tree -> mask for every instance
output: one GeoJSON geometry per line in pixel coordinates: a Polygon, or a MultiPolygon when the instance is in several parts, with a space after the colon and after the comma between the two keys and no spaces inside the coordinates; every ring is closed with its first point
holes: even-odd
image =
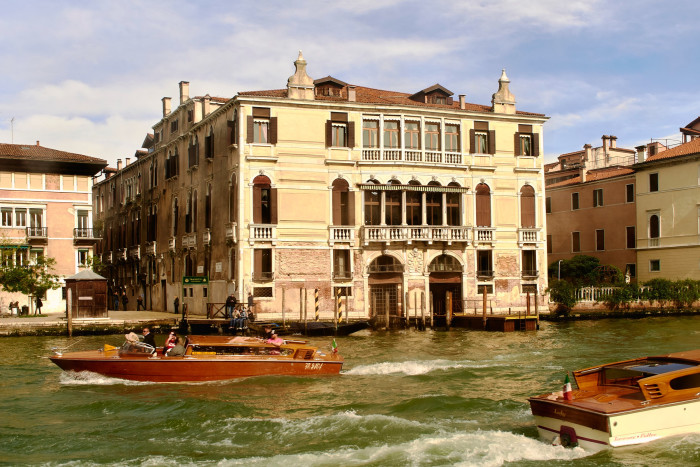
{"type": "Polygon", "coordinates": [[[6,246],[3,250],[2,257],[0,261],[0,288],[8,292],[18,292],[26,295],[43,296],[47,290],[60,287],[59,277],[51,272],[55,264],[55,259],[39,255],[30,261],[18,261],[17,248],[9,248],[6,246]]]}
{"type": "Polygon", "coordinates": [[[603,280],[603,272],[607,269],[601,267],[599,259],[588,255],[576,255],[568,260],[562,260],[560,266],[558,261],[551,263],[548,269],[549,276],[557,278],[560,271],[560,278],[569,282],[578,287],[594,285],[598,285],[603,280]]]}

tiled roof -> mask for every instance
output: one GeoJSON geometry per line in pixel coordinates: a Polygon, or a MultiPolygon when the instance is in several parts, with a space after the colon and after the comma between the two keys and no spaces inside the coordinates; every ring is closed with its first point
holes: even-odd
{"type": "MultiPolygon", "coordinates": [[[[587,171],[586,176],[586,183],[608,179],[626,175],[633,174],[635,170],[628,167],[609,167],[607,168],[587,171]]],[[[581,182],[581,178],[579,174],[578,176],[547,186],[547,189],[580,184],[581,182]]]]}
{"type": "Polygon", "coordinates": [[[642,164],[650,163],[655,161],[671,159],[672,158],[685,156],[693,154],[700,154],[700,138],[696,138],[688,142],[667,150],[663,151],[648,158],[642,164]]]}
{"type": "Polygon", "coordinates": [[[230,98],[219,97],[209,96],[207,94],[207,96],[195,96],[194,100],[195,99],[199,100],[203,100],[204,98],[208,96],[210,98],[210,100],[214,102],[218,102],[223,104],[227,103],[230,99],[230,98]]]}
{"type": "Polygon", "coordinates": [[[107,165],[107,161],[105,160],[84,155],[57,150],[36,145],[6,144],[0,143],[0,159],[21,159],[27,161],[41,161],[58,162],[79,163],[102,164],[107,165]]]}
{"type": "MultiPolygon", "coordinates": [[[[419,102],[409,99],[412,94],[392,91],[381,90],[359,86],[356,86],[356,102],[361,103],[399,105],[441,109],[459,110],[460,106],[458,100],[450,104],[436,104],[419,102]]],[[[253,91],[239,92],[239,96],[283,98],[287,96],[287,89],[253,91]]],[[[484,112],[491,112],[491,106],[467,103],[465,103],[465,110],[469,111],[484,112]]],[[[340,101],[347,102],[347,98],[335,96],[316,96],[315,99],[319,101],[340,101]]],[[[516,112],[521,115],[544,116],[544,114],[535,113],[520,111],[516,112]]]]}

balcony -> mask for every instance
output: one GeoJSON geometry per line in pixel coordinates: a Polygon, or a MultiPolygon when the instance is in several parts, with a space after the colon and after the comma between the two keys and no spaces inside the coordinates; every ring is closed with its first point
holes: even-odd
{"type": "Polygon", "coordinates": [[[393,242],[403,242],[410,244],[414,241],[424,241],[431,245],[435,241],[443,241],[450,245],[454,242],[462,242],[469,243],[469,235],[470,227],[460,226],[363,226],[363,240],[365,245],[376,242],[390,243],[393,242]]]}
{"type": "Polygon", "coordinates": [[[136,259],[140,259],[140,245],[135,245],[128,248],[128,256],[131,258],[136,259]]]}
{"type": "Polygon", "coordinates": [[[355,236],[355,231],[354,227],[343,227],[329,226],[329,242],[332,247],[336,243],[343,243],[354,244],[355,236]]]}
{"type": "Polygon", "coordinates": [[[188,249],[196,249],[197,245],[197,237],[196,233],[188,233],[190,234],[185,234],[182,238],[182,244],[183,248],[188,249]]]}
{"type": "Polygon", "coordinates": [[[228,243],[229,240],[231,244],[237,243],[237,223],[235,222],[231,222],[225,225],[225,236],[228,243]]]}
{"type": "Polygon", "coordinates": [[[208,229],[202,233],[202,244],[206,246],[212,245],[211,244],[211,231],[208,229]]]}
{"type": "Polygon", "coordinates": [[[367,273],[400,273],[404,272],[404,265],[399,263],[389,264],[379,264],[375,261],[370,264],[367,268],[367,273]]]}
{"type": "Polygon", "coordinates": [[[253,276],[253,281],[256,282],[272,282],[274,279],[274,272],[268,271],[263,271],[261,272],[255,272],[253,276]]]}
{"type": "Polygon", "coordinates": [[[526,280],[533,280],[538,278],[540,273],[536,270],[528,270],[524,269],[523,271],[522,269],[522,278],[526,280]]]}
{"type": "Polygon", "coordinates": [[[176,251],[176,237],[170,237],[168,243],[168,247],[169,251],[174,252],[176,251]]]}
{"type": "Polygon", "coordinates": [[[91,244],[100,239],[101,237],[101,232],[95,229],[89,228],[74,228],[73,230],[74,244],[91,244]]]}
{"type": "Polygon", "coordinates": [[[367,148],[362,150],[362,161],[379,161],[421,163],[451,165],[460,165],[465,164],[464,158],[462,152],[446,152],[434,150],[407,149],[389,148],[382,149],[378,148],[367,148]]]}
{"type": "Polygon", "coordinates": [[[490,279],[494,277],[494,270],[477,270],[476,273],[477,278],[481,280],[490,279]]]}
{"type": "Polygon", "coordinates": [[[351,271],[347,270],[349,271],[333,271],[332,279],[335,281],[340,282],[346,282],[351,280],[352,278],[351,271]]]}
{"type": "Polygon", "coordinates": [[[475,243],[492,243],[494,240],[494,233],[496,229],[492,227],[474,227],[474,234],[473,238],[475,243]]]}
{"type": "Polygon", "coordinates": [[[156,242],[154,241],[150,241],[152,242],[147,242],[145,246],[145,251],[146,255],[153,256],[157,255],[156,254],[156,242]]]}
{"type": "Polygon", "coordinates": [[[648,247],[652,248],[653,247],[659,247],[659,238],[657,237],[655,238],[649,238],[648,241],[648,247]]]}
{"type": "Polygon", "coordinates": [[[252,246],[256,242],[270,242],[275,245],[277,241],[277,226],[270,224],[250,224],[249,229],[249,241],[252,246]]]}
{"type": "Polygon", "coordinates": [[[536,228],[519,228],[518,231],[518,243],[521,247],[525,244],[531,244],[539,242],[539,233],[540,229],[536,228]]]}
{"type": "Polygon", "coordinates": [[[27,235],[27,239],[31,242],[36,243],[46,243],[48,240],[48,231],[47,227],[27,227],[26,230],[27,235]]]}

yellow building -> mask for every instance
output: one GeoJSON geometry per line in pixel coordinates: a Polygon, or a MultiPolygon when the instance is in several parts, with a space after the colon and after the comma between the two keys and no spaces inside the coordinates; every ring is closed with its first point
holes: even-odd
{"type": "Polygon", "coordinates": [[[314,317],[314,291],[318,289],[320,318],[332,318],[339,293],[351,319],[378,315],[413,316],[430,307],[440,315],[451,301],[454,313],[481,307],[477,291],[486,286],[494,313],[525,306],[526,292],[542,295],[546,285],[546,267],[543,163],[541,153],[545,115],[518,111],[504,70],[490,105],[470,104],[439,84],[410,94],[351,85],[332,77],[312,80],[300,53],[285,89],[243,92],[230,99],[189,96],[189,82],[180,82],[180,106],[171,110],[170,98],[163,98],[163,119],[154,125],[153,146],[111,177],[96,185],[94,195],[107,231],[103,257],[110,267],[113,286],[125,286],[131,295],[145,293],[148,308],[172,310],[175,295],[192,310],[203,310],[207,303],[222,303],[230,292],[243,301],[252,293],[258,313],[298,315],[301,302],[307,301],[308,318],[314,317]],[[196,276],[207,277],[206,284],[182,284],[196,276]]]}
{"type": "MultiPolygon", "coordinates": [[[[641,282],[656,278],[700,280],[700,140],[698,128],[699,119],[682,129],[686,142],[673,148],[657,152],[636,165],[637,208],[637,230],[638,234],[637,251],[638,277],[641,282]]],[[[644,154],[645,147],[639,147],[640,154],[644,154]]]]}

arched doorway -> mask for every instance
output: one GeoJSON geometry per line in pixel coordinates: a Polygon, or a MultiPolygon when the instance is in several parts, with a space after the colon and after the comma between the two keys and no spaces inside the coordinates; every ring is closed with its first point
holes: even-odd
{"type": "Polygon", "coordinates": [[[451,315],[463,313],[462,294],[462,266],[458,260],[452,256],[443,254],[433,259],[428,268],[429,274],[429,287],[432,303],[433,315],[439,317],[447,316],[448,306],[450,302],[452,307],[451,315]]]}
{"type": "Polygon", "coordinates": [[[401,315],[402,296],[401,293],[401,285],[403,281],[403,274],[404,266],[395,258],[388,255],[382,255],[372,261],[368,267],[369,279],[368,277],[369,293],[369,313],[370,317],[384,316],[388,315],[396,317],[401,315]]]}

